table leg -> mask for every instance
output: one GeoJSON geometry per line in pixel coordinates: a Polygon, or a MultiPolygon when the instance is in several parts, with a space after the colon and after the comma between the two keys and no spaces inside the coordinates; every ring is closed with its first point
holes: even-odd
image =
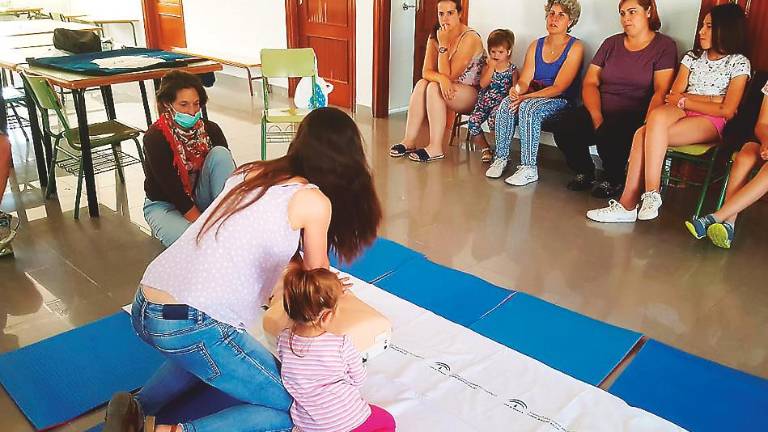
{"type": "MultiPolygon", "coordinates": [[[[46,162],[51,156],[45,154],[43,147],[41,130],[38,120],[36,103],[34,99],[32,90],[25,81],[25,101],[28,114],[33,146],[35,154],[38,175],[40,183],[43,188],[47,187],[48,178],[46,162]]],[[[1,106],[5,107],[4,99],[1,106]]],[[[4,115],[2,119],[8,119],[4,115]]]]}
{"type": "MultiPolygon", "coordinates": [[[[3,85],[0,82],[0,131],[7,132],[7,108],[6,103],[2,89],[3,85]]],[[[5,70],[3,70],[3,75],[4,77],[5,70]]]]}
{"type": "Polygon", "coordinates": [[[138,43],[137,39],[136,28],[134,22],[129,22],[129,23],[132,28],[132,32],[134,41],[134,46],[137,47],[138,47],[138,43]]]}
{"type": "Polygon", "coordinates": [[[113,94],[111,86],[103,86],[100,88],[107,115],[109,120],[116,120],[116,112],[114,102],[113,94]]]}
{"type": "Polygon", "coordinates": [[[84,89],[76,89],[72,92],[77,115],[78,124],[80,139],[83,169],[87,196],[89,213],[91,217],[98,217],[99,213],[98,200],[96,192],[95,180],[88,126],[84,89]]]}
{"type": "Polygon", "coordinates": [[[149,127],[153,124],[148,98],[146,87],[144,81],[139,81],[139,85],[141,93],[143,106],[147,124],[147,127],[149,127]]]}

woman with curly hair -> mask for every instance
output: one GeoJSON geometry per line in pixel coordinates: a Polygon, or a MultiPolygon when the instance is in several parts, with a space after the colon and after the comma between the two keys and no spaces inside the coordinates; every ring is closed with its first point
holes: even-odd
{"type": "Polygon", "coordinates": [[[545,22],[548,35],[540,38],[530,44],[525,57],[524,65],[517,84],[510,91],[509,95],[499,106],[496,121],[496,148],[494,161],[486,173],[486,177],[497,178],[501,176],[508,163],[510,145],[518,122],[520,129],[521,163],[516,172],[505,180],[507,184],[521,186],[538,181],[537,158],[542,122],[566,108],[577,95],[578,89],[577,79],[583,58],[583,46],[580,40],[568,34],[578,21],[581,10],[578,0],[548,0],[545,9],[545,22]]]}

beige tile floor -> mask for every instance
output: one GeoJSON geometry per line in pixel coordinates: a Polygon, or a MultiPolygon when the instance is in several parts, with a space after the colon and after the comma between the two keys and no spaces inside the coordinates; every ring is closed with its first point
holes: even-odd
{"type": "MultiPolygon", "coordinates": [[[[423,252],[432,260],[479,276],[495,284],[528,293],[595,318],[638,331],[693,353],[763,377],[768,377],[768,248],[768,205],[761,203],[740,217],[736,246],[730,251],[717,250],[705,241],[695,242],[682,226],[695,201],[695,190],[672,190],[667,196],[659,220],[633,225],[601,225],[586,221],[583,212],[604,202],[563,188],[570,176],[556,148],[543,147],[539,182],[523,188],[511,188],[499,180],[487,180],[478,154],[453,147],[444,161],[426,165],[388,158],[388,147],[401,137],[405,121],[403,113],[387,119],[373,119],[364,108],[355,115],[365,140],[385,214],[381,235],[423,252]]],[[[36,175],[33,156],[20,134],[13,134],[15,172],[2,202],[2,209],[18,215],[23,227],[15,243],[16,258],[0,260],[0,353],[13,350],[113,313],[130,300],[146,265],[162,248],[149,235],[141,210],[143,198],[143,174],[139,166],[128,167],[124,186],[110,173],[97,176],[102,218],[73,220],[75,178],[58,173],[59,198],[43,201],[36,175]]],[[[249,99],[244,80],[221,75],[210,93],[209,116],[222,126],[238,163],[259,158],[260,97],[249,99]]],[[[118,118],[138,126],[144,125],[137,85],[115,87],[118,118]]],[[[33,430],[6,394],[0,389],[0,414],[4,432],[33,430]]],[[[102,414],[98,412],[57,430],[78,431],[96,423],[102,414]]],[[[96,94],[88,94],[91,120],[105,117],[96,94]]],[[[285,150],[277,145],[270,153],[271,157],[285,150]]]]}

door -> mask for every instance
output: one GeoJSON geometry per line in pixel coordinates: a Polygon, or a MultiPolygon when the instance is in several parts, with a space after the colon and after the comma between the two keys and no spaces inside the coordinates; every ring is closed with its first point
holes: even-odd
{"type": "MultiPolygon", "coordinates": [[[[437,14],[437,3],[441,0],[411,0],[416,2],[416,19],[414,45],[413,80],[413,85],[421,79],[424,59],[426,50],[427,38],[438,21],[437,14]]],[[[463,11],[461,20],[464,24],[468,24],[469,0],[461,0],[463,11]]]]}
{"type": "Polygon", "coordinates": [[[148,47],[169,50],[175,47],[186,47],[186,42],[182,0],[144,0],[143,3],[146,38],[148,47]]]}
{"type": "Polygon", "coordinates": [[[319,76],[334,86],[334,90],[329,97],[329,104],[353,109],[355,97],[355,0],[298,0],[294,5],[298,7],[296,25],[297,47],[309,47],[314,49],[317,59],[319,76]]]}

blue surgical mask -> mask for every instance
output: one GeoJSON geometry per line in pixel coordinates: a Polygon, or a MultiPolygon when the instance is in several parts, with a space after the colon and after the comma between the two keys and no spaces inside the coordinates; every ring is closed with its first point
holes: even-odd
{"type": "Polygon", "coordinates": [[[189,129],[193,127],[201,118],[201,111],[198,111],[194,116],[185,113],[181,113],[176,111],[171,108],[171,110],[174,114],[173,119],[178,125],[184,128],[189,129]]]}

